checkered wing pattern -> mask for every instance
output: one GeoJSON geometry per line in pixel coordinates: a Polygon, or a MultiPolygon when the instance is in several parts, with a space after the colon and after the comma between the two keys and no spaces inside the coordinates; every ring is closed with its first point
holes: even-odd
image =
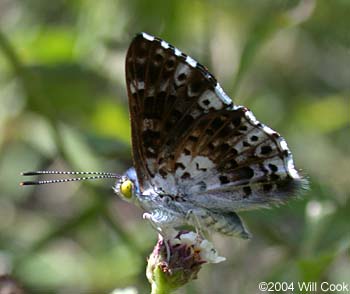
{"type": "Polygon", "coordinates": [[[141,33],[135,37],[129,48],[126,59],[126,81],[128,92],[132,132],[133,156],[141,193],[161,193],[174,196],[178,200],[189,201],[200,207],[227,211],[253,208],[286,201],[304,182],[294,167],[292,156],[284,139],[276,132],[256,120],[253,114],[246,107],[234,105],[208,70],[196,61],[168,43],[145,33],[141,33]]]}

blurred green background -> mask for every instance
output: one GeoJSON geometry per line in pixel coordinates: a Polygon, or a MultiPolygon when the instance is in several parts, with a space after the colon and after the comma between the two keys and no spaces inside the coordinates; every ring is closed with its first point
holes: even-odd
{"type": "Polygon", "coordinates": [[[350,282],[350,151],[349,105],[350,87],[350,0],[328,0],[196,1],[56,0],[0,0],[0,274],[10,273],[22,283],[29,293],[109,293],[117,288],[134,287],[142,294],[150,291],[145,276],[146,259],[156,241],[156,234],[149,224],[141,219],[142,211],[112,195],[112,180],[22,188],[18,186],[21,171],[37,169],[86,170],[122,172],[131,165],[130,133],[124,72],[124,59],[128,45],[136,32],[144,31],[165,39],[207,66],[234,101],[253,110],[258,119],[280,132],[288,141],[297,165],[310,179],[310,189],[299,199],[281,207],[242,214],[254,236],[250,242],[215,235],[213,239],[221,255],[228,257],[225,263],[205,266],[197,279],[179,293],[258,293],[258,281],[309,281],[350,282]]]}

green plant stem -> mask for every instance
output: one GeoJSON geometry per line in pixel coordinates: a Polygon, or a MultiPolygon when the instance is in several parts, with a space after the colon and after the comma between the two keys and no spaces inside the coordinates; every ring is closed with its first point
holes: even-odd
{"type": "Polygon", "coordinates": [[[171,286],[169,285],[165,276],[161,269],[158,267],[154,270],[153,274],[154,276],[154,280],[151,286],[152,288],[151,294],[168,294],[172,293],[175,289],[171,286]]]}

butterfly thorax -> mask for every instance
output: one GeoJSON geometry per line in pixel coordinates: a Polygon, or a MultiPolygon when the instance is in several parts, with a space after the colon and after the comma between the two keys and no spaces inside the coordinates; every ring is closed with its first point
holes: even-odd
{"type": "Polygon", "coordinates": [[[125,201],[131,202],[142,208],[145,212],[153,214],[161,218],[161,222],[176,222],[179,226],[186,223],[185,219],[188,208],[185,202],[184,195],[172,195],[163,191],[161,188],[156,188],[150,187],[144,190],[141,189],[136,175],[135,169],[132,167],[127,170],[120,180],[118,180],[114,188],[115,193],[125,201]],[[132,183],[132,190],[130,195],[127,195],[128,191],[123,191],[123,185],[131,181],[132,183]]]}

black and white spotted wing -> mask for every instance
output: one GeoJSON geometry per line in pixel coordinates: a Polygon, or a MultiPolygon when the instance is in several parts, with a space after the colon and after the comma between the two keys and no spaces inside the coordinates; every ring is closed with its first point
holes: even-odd
{"type": "Polygon", "coordinates": [[[192,203],[197,206],[220,211],[228,211],[253,208],[283,202],[296,192],[302,185],[303,181],[294,166],[292,156],[284,139],[276,132],[257,121],[252,113],[244,106],[236,106],[205,67],[166,42],[142,32],[135,37],[129,48],[126,59],[126,75],[132,131],[133,157],[141,192],[158,191],[192,203]]]}

